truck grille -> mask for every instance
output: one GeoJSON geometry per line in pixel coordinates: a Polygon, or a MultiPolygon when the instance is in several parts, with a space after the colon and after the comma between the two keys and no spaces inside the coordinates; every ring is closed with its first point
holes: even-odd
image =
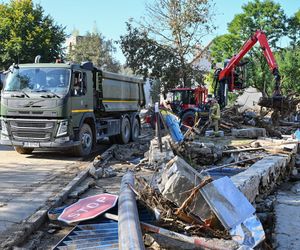
{"type": "Polygon", "coordinates": [[[8,122],[12,137],[15,140],[38,141],[43,142],[50,141],[54,132],[55,122],[56,121],[43,121],[21,120],[9,120],[8,122]]]}

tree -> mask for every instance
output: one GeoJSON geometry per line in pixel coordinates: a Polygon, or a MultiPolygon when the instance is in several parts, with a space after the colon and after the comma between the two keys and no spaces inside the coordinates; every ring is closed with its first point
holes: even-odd
{"type": "MultiPolygon", "coordinates": [[[[165,91],[175,87],[180,84],[182,70],[179,58],[175,55],[174,51],[170,46],[161,44],[153,39],[149,38],[148,33],[132,26],[131,23],[127,23],[127,34],[120,37],[120,42],[123,54],[125,54],[127,66],[131,68],[135,74],[138,74],[155,79],[160,79],[162,87],[165,91]]],[[[187,74],[189,83],[193,79],[200,81],[201,76],[198,71],[199,70],[193,69],[191,65],[186,65],[185,71],[187,74]]]]}
{"type": "Polygon", "coordinates": [[[292,46],[282,51],[276,55],[276,59],[280,69],[280,71],[282,78],[282,87],[285,91],[287,93],[293,91],[297,92],[295,93],[300,93],[300,84],[299,86],[300,80],[300,46],[296,47],[292,46]]]}
{"type": "Polygon", "coordinates": [[[296,45],[300,46],[300,8],[292,17],[288,19],[288,36],[291,40],[291,44],[292,46],[296,46],[296,45]]]}
{"type": "Polygon", "coordinates": [[[87,32],[85,36],[76,36],[77,40],[75,46],[71,48],[67,57],[68,59],[79,63],[87,60],[93,62],[94,66],[101,67],[106,70],[113,72],[118,72],[120,69],[120,64],[112,57],[112,53],[116,50],[111,40],[107,40],[103,37],[101,33],[97,31],[91,33],[87,32]]]}
{"type": "MultiPolygon", "coordinates": [[[[142,39],[138,40],[143,44],[143,48],[147,48],[146,58],[137,57],[131,56],[133,55],[132,50],[128,49],[128,43],[133,48],[133,42],[129,42],[131,38],[127,35],[121,36],[121,42],[123,52],[128,51],[125,55],[128,63],[131,64],[134,60],[145,61],[157,60],[156,65],[164,65],[165,77],[174,76],[174,72],[167,72],[167,69],[176,69],[175,74],[179,76],[176,79],[176,84],[190,85],[190,79],[191,65],[188,64],[196,50],[201,43],[201,39],[210,32],[213,28],[211,21],[211,3],[207,0],[154,0],[153,4],[146,6],[147,13],[143,20],[139,24],[139,29],[128,29],[128,32],[133,32],[142,39]],[[155,56],[151,51],[152,50],[159,53],[159,56],[155,56]],[[126,37],[126,44],[123,42],[126,37]]],[[[134,36],[132,40],[137,39],[134,36]]],[[[133,51],[139,51],[135,48],[133,51]]],[[[164,80],[161,81],[165,85],[164,80]]],[[[146,66],[148,63],[144,63],[146,66]]]]}
{"type": "Polygon", "coordinates": [[[226,58],[227,59],[230,59],[234,54],[238,52],[242,45],[241,39],[238,35],[229,33],[231,34],[226,34],[216,37],[213,41],[212,45],[210,49],[211,53],[211,55],[217,63],[218,62],[224,62],[226,58]]]}
{"type": "Polygon", "coordinates": [[[62,45],[65,39],[64,27],[55,23],[52,17],[48,15],[44,15],[44,11],[40,5],[34,5],[32,0],[12,0],[6,4],[0,4],[0,68],[6,68],[14,62],[17,63],[24,63],[33,62],[35,55],[41,55],[43,61],[48,62],[53,61],[63,55],[63,50],[62,45]]]}
{"type": "Polygon", "coordinates": [[[242,6],[243,13],[235,15],[234,19],[229,23],[228,28],[229,33],[238,35],[243,41],[247,40],[256,30],[263,30],[268,38],[268,42],[270,43],[271,47],[276,48],[276,44],[281,37],[286,34],[286,29],[285,25],[287,18],[280,4],[276,3],[272,0],[255,0],[242,6]]]}

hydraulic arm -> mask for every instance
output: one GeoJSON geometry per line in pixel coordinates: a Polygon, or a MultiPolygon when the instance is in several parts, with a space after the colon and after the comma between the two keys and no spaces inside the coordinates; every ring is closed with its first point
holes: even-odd
{"type": "Polygon", "coordinates": [[[239,53],[233,56],[223,70],[220,69],[216,70],[215,75],[216,86],[215,87],[215,96],[218,96],[220,104],[223,108],[227,103],[227,91],[232,91],[236,89],[235,82],[234,74],[235,68],[239,63],[240,61],[251,48],[255,45],[257,41],[259,42],[270,69],[274,76],[275,82],[275,86],[273,96],[281,96],[280,85],[280,76],[278,68],[273,54],[268,43],[265,33],[262,31],[258,30],[249,40],[245,42],[241,49],[239,53]]]}

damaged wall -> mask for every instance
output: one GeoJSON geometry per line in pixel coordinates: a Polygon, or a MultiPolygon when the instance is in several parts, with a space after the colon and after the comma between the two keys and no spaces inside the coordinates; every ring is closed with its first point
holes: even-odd
{"type": "Polygon", "coordinates": [[[272,191],[274,187],[282,181],[284,177],[288,176],[293,167],[293,161],[294,155],[292,154],[297,152],[297,144],[291,144],[283,146],[290,149],[290,154],[279,154],[271,156],[266,157],[258,161],[245,171],[238,174],[232,177],[231,178],[233,182],[238,188],[248,199],[252,204],[258,195],[265,197],[272,191]]]}

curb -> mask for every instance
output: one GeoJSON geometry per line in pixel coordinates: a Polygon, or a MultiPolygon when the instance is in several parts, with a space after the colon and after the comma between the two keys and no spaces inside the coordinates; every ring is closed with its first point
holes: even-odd
{"type": "MultiPolygon", "coordinates": [[[[51,198],[47,201],[51,204],[47,204],[38,210],[27,219],[23,221],[21,225],[22,229],[13,233],[10,237],[8,237],[6,241],[1,243],[0,247],[3,247],[3,249],[13,249],[11,248],[20,244],[26,240],[26,238],[39,228],[46,221],[47,217],[47,213],[50,208],[59,206],[67,199],[69,194],[73,191],[76,186],[80,183],[88,176],[90,168],[96,164],[94,162],[90,162],[87,168],[82,171],[72,180],[69,183],[65,188],[63,188],[61,193],[57,194],[54,198],[51,198]]],[[[111,152],[116,146],[116,143],[106,150],[101,154],[101,158],[105,159],[111,152]]]]}

